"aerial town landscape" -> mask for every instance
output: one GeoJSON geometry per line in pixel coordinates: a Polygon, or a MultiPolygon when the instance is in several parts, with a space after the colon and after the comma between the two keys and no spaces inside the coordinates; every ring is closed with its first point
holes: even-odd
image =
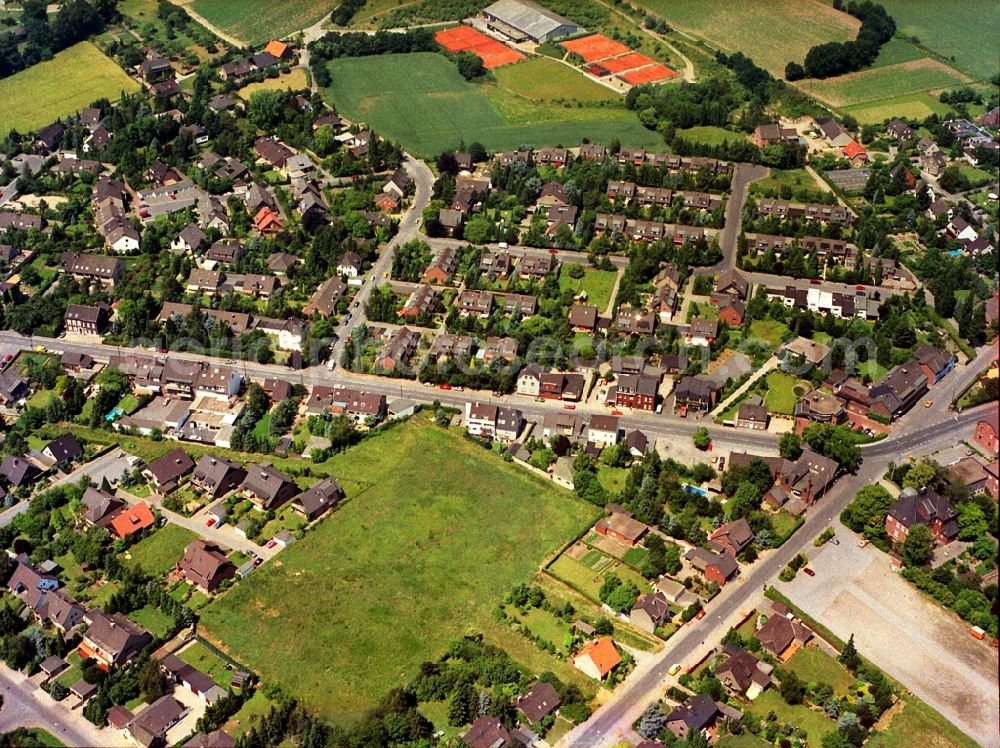
{"type": "Polygon", "coordinates": [[[998,637],[1000,86],[1000,7],[982,0],[772,0],[742,3],[697,0],[0,0],[0,686],[0,746],[232,748],[669,748],[1000,748],[998,637]]]}

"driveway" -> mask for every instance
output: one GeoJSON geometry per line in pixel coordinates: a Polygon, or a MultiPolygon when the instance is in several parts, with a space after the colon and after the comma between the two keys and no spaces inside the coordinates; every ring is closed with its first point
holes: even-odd
{"type": "Polygon", "coordinates": [[[985,747],[994,748],[1000,745],[996,718],[1000,710],[997,685],[997,652],[969,635],[971,626],[930,600],[890,569],[888,556],[872,546],[858,548],[855,535],[837,523],[840,544],[807,550],[815,576],[798,575],[791,583],[778,583],[778,588],[809,615],[821,621],[845,641],[853,633],[859,651],[985,747]]]}

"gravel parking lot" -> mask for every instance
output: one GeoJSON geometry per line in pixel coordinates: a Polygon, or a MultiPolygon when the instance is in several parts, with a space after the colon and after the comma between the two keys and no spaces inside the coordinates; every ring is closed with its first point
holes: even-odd
{"type": "Polygon", "coordinates": [[[858,548],[856,535],[837,524],[838,545],[827,544],[808,553],[814,578],[801,573],[791,582],[777,585],[797,605],[844,640],[853,632],[859,651],[901,682],[983,746],[1000,747],[997,725],[1000,703],[997,686],[997,651],[971,637],[969,626],[922,595],[890,569],[888,556],[872,546],[858,548]]]}

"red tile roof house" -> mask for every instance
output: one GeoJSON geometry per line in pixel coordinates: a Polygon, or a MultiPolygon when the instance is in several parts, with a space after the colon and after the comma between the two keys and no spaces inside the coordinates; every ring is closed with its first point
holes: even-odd
{"type": "Polygon", "coordinates": [[[983,418],[977,422],[973,436],[974,441],[985,449],[989,453],[996,455],[1000,452],[1000,413],[994,409],[983,418]]]}
{"type": "Polygon", "coordinates": [[[612,538],[629,546],[635,546],[649,529],[647,525],[635,519],[629,514],[613,507],[609,515],[601,519],[595,524],[594,529],[600,535],[612,538]]]}
{"type": "Polygon", "coordinates": [[[932,532],[938,545],[948,544],[956,538],[958,533],[958,526],[957,522],[958,512],[948,500],[933,490],[906,488],[887,513],[885,523],[886,532],[895,543],[901,543],[906,537],[910,529],[917,524],[926,525],[932,532]]]}
{"type": "Polygon", "coordinates": [[[120,513],[111,520],[109,531],[113,538],[122,539],[153,526],[155,518],[149,506],[143,501],[120,513]]]}
{"type": "Polygon", "coordinates": [[[721,587],[737,575],[739,568],[735,558],[727,554],[717,554],[702,548],[695,547],[685,555],[685,559],[709,582],[715,582],[721,587]]]}
{"type": "Polygon", "coordinates": [[[188,545],[183,556],[177,566],[179,573],[186,579],[209,593],[213,592],[225,581],[234,577],[236,573],[236,567],[227,557],[225,551],[219,547],[199,538],[188,545]]]}
{"type": "Polygon", "coordinates": [[[588,642],[574,658],[573,663],[575,667],[596,680],[601,680],[621,662],[621,658],[611,638],[606,636],[588,642]]]}
{"type": "Polygon", "coordinates": [[[800,621],[786,617],[777,611],[756,631],[755,636],[760,642],[763,649],[780,661],[785,662],[802,646],[809,642],[813,636],[813,632],[800,621]]]}

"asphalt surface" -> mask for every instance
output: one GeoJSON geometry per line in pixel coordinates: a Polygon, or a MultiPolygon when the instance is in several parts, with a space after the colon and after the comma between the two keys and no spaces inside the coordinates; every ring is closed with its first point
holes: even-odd
{"type": "Polygon", "coordinates": [[[769,168],[763,166],[745,163],[737,163],[734,168],[730,192],[725,211],[725,224],[720,236],[720,247],[723,253],[723,260],[705,270],[721,272],[735,267],[738,239],[742,223],[742,213],[746,200],[750,183],[766,177],[770,172],[769,168]]]}

